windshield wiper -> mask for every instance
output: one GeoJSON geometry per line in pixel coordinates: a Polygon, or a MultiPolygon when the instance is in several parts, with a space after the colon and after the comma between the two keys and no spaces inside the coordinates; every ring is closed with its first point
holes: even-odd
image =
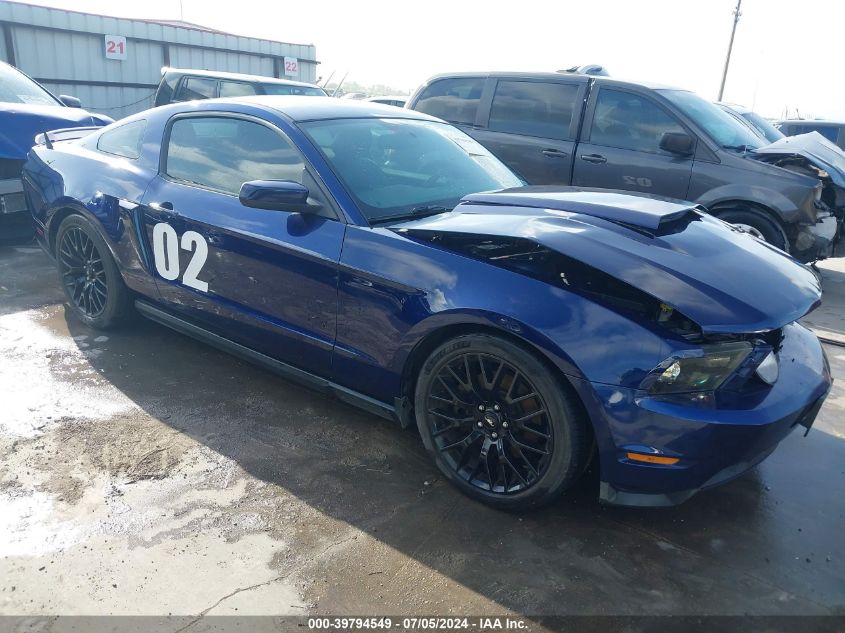
{"type": "Polygon", "coordinates": [[[740,151],[744,152],[753,151],[757,149],[756,147],[746,144],[741,144],[737,145],[725,145],[721,146],[725,149],[740,151]]]}
{"type": "Polygon", "coordinates": [[[403,213],[370,219],[372,224],[379,224],[387,222],[430,216],[446,212],[452,211],[452,208],[441,205],[421,205],[410,209],[409,211],[403,213]]]}

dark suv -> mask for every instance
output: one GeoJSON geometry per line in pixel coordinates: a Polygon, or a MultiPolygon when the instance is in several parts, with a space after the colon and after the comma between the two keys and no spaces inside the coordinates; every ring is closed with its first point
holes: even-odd
{"type": "Polygon", "coordinates": [[[640,191],[654,195],[696,201],[717,216],[793,254],[803,262],[832,256],[845,212],[845,172],[826,170],[793,148],[766,151],[766,141],[711,102],[687,91],[571,73],[477,73],[435,76],[416,91],[406,106],[455,123],[493,152],[532,185],[568,185],[640,191]]]}
{"type": "Polygon", "coordinates": [[[221,97],[232,97],[256,95],[288,95],[327,96],[326,92],[318,86],[302,82],[252,75],[214,71],[191,69],[163,68],[162,77],[156,93],[154,105],[159,106],[174,102],[188,101],[221,97]]]}

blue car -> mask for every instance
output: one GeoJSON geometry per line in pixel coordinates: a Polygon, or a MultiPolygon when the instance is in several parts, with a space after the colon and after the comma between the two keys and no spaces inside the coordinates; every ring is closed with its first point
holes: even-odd
{"type": "Polygon", "coordinates": [[[22,72],[10,65],[0,62],[0,244],[32,240],[33,230],[30,214],[26,207],[21,178],[21,171],[36,135],[56,128],[86,126],[104,126],[114,121],[110,117],[90,113],[81,108],[79,100],[67,95],[56,97],[22,72]]]}
{"type": "Polygon", "coordinates": [[[775,248],[685,203],[607,191],[522,186],[522,182],[486,149],[453,126],[418,112],[370,103],[317,98],[263,96],[176,104],[142,112],[77,140],[48,134],[30,154],[23,178],[42,247],[55,258],[70,309],[89,327],[111,328],[133,307],[140,314],[403,425],[416,427],[439,468],[462,492],[503,509],[524,509],[548,503],[574,483],[593,457],[599,462],[601,500],[616,504],[658,506],[680,503],[698,491],[737,476],[761,461],[796,427],[810,427],[831,385],[830,369],[818,339],[796,321],[820,303],[820,286],[812,271],[775,248]]]}

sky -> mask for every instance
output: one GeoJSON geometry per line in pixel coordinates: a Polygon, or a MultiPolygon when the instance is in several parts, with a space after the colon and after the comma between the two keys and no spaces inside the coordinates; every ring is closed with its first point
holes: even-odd
{"type": "MultiPolygon", "coordinates": [[[[588,63],[602,64],[612,76],[687,88],[715,101],[719,88],[737,0],[518,0],[424,0],[420,2],[374,0],[230,1],[206,0],[34,0],[30,3],[124,17],[181,19],[236,34],[316,46],[320,77],[343,76],[362,84],[385,84],[409,92],[430,76],[442,72],[497,70],[550,71],[588,63]]],[[[723,100],[748,106],[767,117],[800,116],[845,119],[845,83],[842,79],[842,25],[845,21],[845,2],[838,0],[744,0],[723,100]]]]}

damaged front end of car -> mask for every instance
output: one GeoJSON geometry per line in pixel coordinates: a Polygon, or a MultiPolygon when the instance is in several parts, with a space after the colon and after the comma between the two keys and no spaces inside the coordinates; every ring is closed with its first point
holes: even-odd
{"type": "Polygon", "coordinates": [[[835,256],[837,246],[842,237],[845,220],[845,152],[816,132],[786,137],[749,153],[751,158],[803,175],[818,179],[821,185],[816,203],[816,224],[800,227],[794,241],[794,255],[803,262],[835,256]]]}
{"type": "Polygon", "coordinates": [[[821,290],[814,272],[775,248],[725,224],[694,206],[615,193],[569,189],[533,188],[468,196],[455,212],[403,225],[393,229],[417,241],[533,279],[604,308],[632,327],[608,319],[598,327],[588,322],[561,324],[551,317],[550,336],[583,372],[568,377],[591,419],[599,450],[602,500],[612,504],[657,506],[678,504],[699,491],[741,474],[766,457],[797,425],[810,426],[831,385],[829,366],[816,336],[795,322],[820,304],[821,290]],[[616,357],[625,357],[625,371],[610,371],[616,357]],[[644,344],[645,339],[662,341],[658,346],[644,344]],[[592,338],[598,331],[608,342],[592,338]]]}

